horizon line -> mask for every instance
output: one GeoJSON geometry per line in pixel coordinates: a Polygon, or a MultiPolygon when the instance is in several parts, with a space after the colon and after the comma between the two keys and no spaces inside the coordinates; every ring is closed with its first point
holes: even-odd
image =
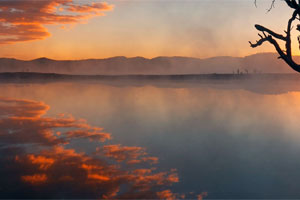
{"type": "MultiPolygon", "coordinates": [[[[12,59],[22,61],[32,61],[44,59],[56,61],[75,61],[94,60],[103,60],[115,58],[123,58],[130,59],[137,58],[141,58],[149,60],[151,60],[159,58],[186,58],[203,60],[217,58],[225,57],[232,58],[243,58],[255,55],[264,54],[278,54],[275,52],[257,52],[259,53],[250,54],[246,56],[216,56],[206,57],[200,58],[202,57],[183,56],[178,55],[170,56],[160,56],[152,57],[134,56],[130,57],[128,56],[124,56],[118,55],[120,56],[115,56],[100,58],[91,58],[73,59],[55,59],[47,57],[39,57],[31,59],[21,59],[14,57],[0,57],[0,59],[12,59]]],[[[300,55],[293,55],[296,57],[300,56],[300,55]]]]}

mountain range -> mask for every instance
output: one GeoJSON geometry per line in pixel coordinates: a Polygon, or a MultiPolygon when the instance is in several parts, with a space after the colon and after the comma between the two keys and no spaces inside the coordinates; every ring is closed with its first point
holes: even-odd
{"type": "MultiPolygon", "coordinates": [[[[103,59],[70,60],[54,60],[46,58],[40,58],[28,61],[11,58],[0,58],[0,73],[7,72],[25,72],[48,73],[66,74],[75,75],[157,75],[190,74],[211,74],[215,73],[220,74],[245,73],[295,73],[290,67],[281,60],[277,58],[277,54],[273,53],[261,53],[243,57],[216,57],[204,59],[185,57],[158,57],[150,59],[139,57],[128,58],[126,57],[115,57],[103,59]]],[[[295,57],[296,60],[300,61],[300,57],[295,57]]]]}

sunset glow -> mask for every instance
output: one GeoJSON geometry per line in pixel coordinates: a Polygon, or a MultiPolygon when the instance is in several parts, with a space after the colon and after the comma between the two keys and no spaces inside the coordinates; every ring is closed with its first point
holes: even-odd
{"type": "MultiPolygon", "coordinates": [[[[269,5],[269,1],[260,1],[256,9],[252,0],[240,1],[225,1],[220,4],[217,0],[208,1],[204,0],[194,1],[133,1],[129,0],[125,1],[112,0],[106,2],[102,1],[52,0],[41,1],[27,0],[22,1],[16,0],[0,0],[0,6],[1,35],[0,40],[1,47],[0,52],[1,57],[12,57],[26,60],[41,57],[47,57],[60,60],[69,59],[103,58],[117,56],[126,56],[130,57],[139,56],[150,58],[158,56],[178,56],[199,57],[230,56],[244,56],[260,52],[274,52],[273,47],[269,44],[256,49],[249,48],[248,41],[257,39],[257,35],[253,25],[258,22],[267,24],[279,32],[283,32],[291,11],[283,5],[281,1],[276,2],[276,8],[266,14],[266,9],[269,5]]],[[[299,54],[298,50],[295,54],[299,54]]]]}

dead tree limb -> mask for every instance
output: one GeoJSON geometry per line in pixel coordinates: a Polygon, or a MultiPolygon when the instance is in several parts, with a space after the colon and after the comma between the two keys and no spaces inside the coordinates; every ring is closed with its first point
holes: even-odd
{"type": "MultiPolygon", "coordinates": [[[[263,26],[255,24],[255,28],[263,34],[258,34],[260,38],[260,39],[253,43],[249,41],[251,47],[254,48],[259,46],[263,44],[264,42],[268,42],[272,44],[275,48],[278,54],[280,55],[279,58],[284,60],[291,68],[300,73],[300,65],[298,64],[293,60],[291,40],[291,35],[292,25],[295,20],[299,20],[300,19],[296,17],[300,15],[300,0],[299,0],[297,4],[296,0],[284,0],[288,6],[294,10],[292,15],[287,24],[287,30],[285,31],[285,35],[279,34],[263,26]],[[285,50],[281,49],[280,45],[278,44],[277,40],[280,40],[285,42],[285,50]]],[[[268,11],[274,7],[275,0],[272,0],[272,4],[270,9],[268,11]]],[[[296,29],[300,31],[300,25],[298,25],[296,29]]]]}

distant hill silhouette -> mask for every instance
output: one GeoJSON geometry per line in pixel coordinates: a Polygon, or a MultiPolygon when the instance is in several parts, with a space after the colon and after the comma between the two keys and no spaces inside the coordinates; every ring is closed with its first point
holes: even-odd
{"type": "Polygon", "coordinates": [[[222,74],[227,73],[277,73],[296,73],[281,60],[277,59],[277,55],[274,53],[264,53],[262,54],[257,54],[245,57],[216,57],[203,59],[184,57],[157,57],[152,59],[148,59],[141,57],[125,58],[127,57],[115,57],[104,59],[71,60],[54,60],[46,58],[40,58],[30,61],[26,61],[9,58],[0,58],[0,72],[26,72],[49,73],[80,75],[136,75],[140,74],[149,75],[161,75],[184,74],[205,74],[218,73],[222,74]]]}

